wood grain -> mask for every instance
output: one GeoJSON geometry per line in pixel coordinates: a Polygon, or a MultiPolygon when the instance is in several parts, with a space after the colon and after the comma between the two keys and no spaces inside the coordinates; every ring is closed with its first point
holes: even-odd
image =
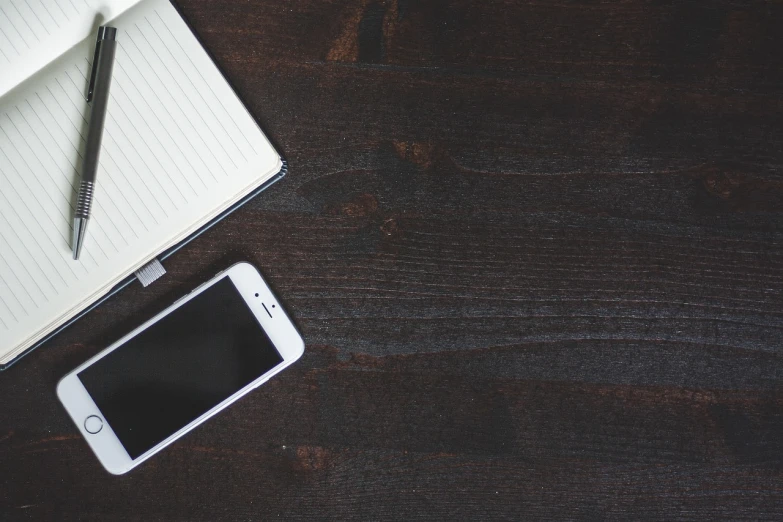
{"type": "Polygon", "coordinates": [[[248,1],[180,0],[179,6],[258,120],[290,162],[290,176],[167,261],[168,275],[147,290],[134,285],[0,377],[0,517],[5,520],[508,519],[780,519],[783,515],[783,140],[783,6],[778,2],[563,2],[358,0],[248,1]],[[249,259],[262,269],[300,326],[309,348],[300,363],[126,477],[108,477],[55,401],[54,385],[64,373],[232,262],[249,259]]]}

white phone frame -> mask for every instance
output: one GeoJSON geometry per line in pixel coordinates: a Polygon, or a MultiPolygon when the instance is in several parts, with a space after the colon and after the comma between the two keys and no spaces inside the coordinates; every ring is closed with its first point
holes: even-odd
{"type": "Polygon", "coordinates": [[[197,288],[72,371],[60,380],[57,386],[58,398],[98,459],[108,472],[115,475],[126,473],[265,382],[300,358],[304,351],[304,341],[257,269],[249,263],[237,263],[197,288]],[[131,458],[78,377],[80,372],[123,345],[129,340],[159,321],[224,278],[230,278],[283,359],[281,363],[211,409],[135,459],[131,458]],[[102,430],[94,434],[86,431],[86,418],[98,415],[103,422],[102,430]]]}

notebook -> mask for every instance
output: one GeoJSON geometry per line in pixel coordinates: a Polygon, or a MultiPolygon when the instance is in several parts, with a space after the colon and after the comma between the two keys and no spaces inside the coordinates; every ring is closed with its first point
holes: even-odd
{"type": "Polygon", "coordinates": [[[162,253],[169,252],[283,174],[283,162],[169,0],[0,0],[0,369],[36,345],[132,278],[132,274],[162,253]],[[72,260],[72,223],[90,109],[85,100],[98,25],[110,25],[118,28],[116,57],[91,220],[80,260],[72,260]]]}

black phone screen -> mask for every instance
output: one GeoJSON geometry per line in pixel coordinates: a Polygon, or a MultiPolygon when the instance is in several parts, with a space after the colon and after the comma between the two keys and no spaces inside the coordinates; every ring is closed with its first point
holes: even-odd
{"type": "Polygon", "coordinates": [[[227,276],[78,374],[79,378],[130,456],[135,459],[171,435],[282,362],[282,358],[231,280],[227,276]]]}

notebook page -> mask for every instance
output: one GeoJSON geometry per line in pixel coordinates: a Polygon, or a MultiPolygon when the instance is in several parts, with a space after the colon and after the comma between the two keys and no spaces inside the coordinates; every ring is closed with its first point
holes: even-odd
{"type": "Polygon", "coordinates": [[[73,46],[97,31],[98,26],[115,17],[136,3],[139,0],[0,0],[0,72],[0,97],[4,94],[73,46]]]}
{"type": "Polygon", "coordinates": [[[92,216],[80,261],[72,260],[71,227],[90,111],[85,99],[94,42],[85,40],[0,100],[0,363],[6,362],[77,313],[160,252],[187,236],[278,172],[281,165],[279,157],[168,0],[144,0],[111,22],[118,28],[118,44],[92,216]]]}

